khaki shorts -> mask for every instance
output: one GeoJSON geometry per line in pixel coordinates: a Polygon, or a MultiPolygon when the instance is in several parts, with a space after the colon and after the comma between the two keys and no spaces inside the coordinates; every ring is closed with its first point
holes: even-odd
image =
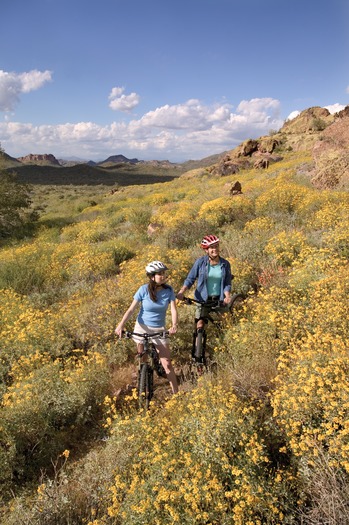
{"type": "Polygon", "coordinates": [[[217,308],[216,306],[213,310],[210,306],[201,305],[197,305],[195,312],[195,319],[197,320],[207,318],[207,316],[211,313],[217,314],[221,314],[221,315],[228,312],[229,310],[229,305],[224,306],[217,308]]]}
{"type": "MultiPolygon", "coordinates": [[[[140,334],[145,333],[150,334],[165,331],[165,327],[150,327],[140,323],[136,321],[133,331],[140,334]]],[[[154,343],[155,347],[159,347],[168,346],[168,342],[167,338],[159,336],[154,337],[150,340],[154,343]]],[[[144,343],[144,339],[136,336],[132,336],[132,339],[137,343],[144,343]]]]}

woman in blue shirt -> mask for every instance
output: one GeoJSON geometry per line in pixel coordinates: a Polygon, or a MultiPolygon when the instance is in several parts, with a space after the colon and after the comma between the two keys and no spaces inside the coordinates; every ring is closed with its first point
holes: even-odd
{"type": "MultiPolygon", "coordinates": [[[[166,284],[167,278],[166,272],[167,268],[161,261],[154,261],[146,266],[146,273],[149,278],[149,282],[141,286],[134,295],[133,301],[115,330],[115,333],[121,337],[126,323],[134,313],[136,309],[140,306],[135,325],[134,332],[139,333],[146,333],[150,334],[165,330],[166,314],[169,305],[171,310],[172,325],[169,330],[170,334],[176,333],[177,329],[178,319],[175,294],[172,287],[166,284]]],[[[172,389],[173,394],[178,392],[178,385],[175,373],[170,358],[170,350],[168,340],[157,336],[153,341],[158,352],[160,360],[164,368],[172,389]]],[[[142,339],[135,336],[134,339],[137,344],[137,349],[138,353],[143,353],[143,344],[142,339]]]]}

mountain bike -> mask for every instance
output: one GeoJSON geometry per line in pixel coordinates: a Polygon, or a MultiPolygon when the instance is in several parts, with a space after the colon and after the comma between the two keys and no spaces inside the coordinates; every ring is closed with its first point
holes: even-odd
{"type": "Polygon", "coordinates": [[[154,370],[159,377],[166,377],[166,373],[162,365],[157,351],[155,345],[152,340],[158,337],[168,337],[169,333],[168,331],[157,332],[152,334],[124,331],[123,333],[126,338],[132,338],[134,336],[142,338],[144,342],[143,352],[138,354],[138,364],[137,387],[139,408],[144,409],[148,409],[154,393],[154,370]]]}
{"type": "Polygon", "coordinates": [[[205,327],[210,321],[213,324],[219,324],[219,320],[212,317],[211,312],[224,313],[229,313],[234,316],[234,310],[245,300],[245,296],[242,294],[234,294],[230,304],[226,305],[218,299],[207,301],[199,301],[195,299],[186,297],[183,298],[183,302],[188,305],[197,304],[201,306],[201,309],[199,319],[203,319],[205,324],[203,328],[197,328],[197,319],[195,319],[195,324],[193,334],[193,338],[191,352],[191,361],[189,367],[189,376],[193,378],[194,377],[202,374],[206,371],[214,371],[216,367],[216,362],[212,360],[206,351],[207,333],[205,327]]]}

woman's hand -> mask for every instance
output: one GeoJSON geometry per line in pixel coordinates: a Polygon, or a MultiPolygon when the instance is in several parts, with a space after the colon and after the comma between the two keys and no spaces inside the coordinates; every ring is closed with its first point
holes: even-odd
{"type": "Polygon", "coordinates": [[[123,330],[123,324],[120,323],[116,328],[115,330],[115,334],[119,336],[121,339],[123,330]]]}
{"type": "Polygon", "coordinates": [[[176,324],[172,325],[169,329],[169,334],[171,335],[177,332],[177,325],[176,324]]]}
{"type": "Polygon", "coordinates": [[[232,299],[230,294],[226,294],[223,301],[225,303],[223,304],[230,305],[232,299]]]}

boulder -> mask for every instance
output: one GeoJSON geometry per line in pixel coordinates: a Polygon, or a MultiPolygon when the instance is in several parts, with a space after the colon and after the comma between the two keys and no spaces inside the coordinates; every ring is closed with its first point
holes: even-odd
{"type": "Polygon", "coordinates": [[[234,152],[237,157],[241,157],[241,156],[245,157],[250,156],[256,151],[258,150],[258,146],[259,144],[258,140],[249,139],[245,141],[242,144],[236,148],[234,152]]]}
{"type": "Polygon", "coordinates": [[[265,157],[261,157],[255,161],[253,167],[256,169],[265,169],[269,167],[269,159],[265,157]]]}
{"type": "Polygon", "coordinates": [[[161,224],[155,223],[150,223],[147,228],[147,235],[150,237],[154,235],[161,227],[161,224]]]}
{"type": "Polygon", "coordinates": [[[240,182],[238,181],[236,181],[236,182],[232,184],[229,192],[231,196],[242,194],[242,187],[240,182]]]}

